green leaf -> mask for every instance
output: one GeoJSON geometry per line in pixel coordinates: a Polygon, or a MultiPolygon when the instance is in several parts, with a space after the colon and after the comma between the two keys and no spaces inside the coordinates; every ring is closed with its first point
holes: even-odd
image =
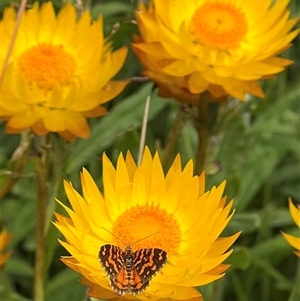
{"type": "Polygon", "coordinates": [[[63,269],[60,273],[56,274],[48,283],[46,289],[46,301],[65,301],[67,296],[67,300],[77,301],[81,301],[85,299],[85,294],[87,287],[77,281],[81,278],[79,274],[69,269],[63,269]]]}
{"type": "Polygon", "coordinates": [[[18,276],[27,277],[33,277],[34,275],[34,270],[32,266],[30,265],[28,261],[26,261],[14,256],[12,256],[6,263],[5,268],[7,273],[18,276]]]}
{"type": "Polygon", "coordinates": [[[225,235],[235,233],[239,231],[242,231],[242,235],[247,235],[245,234],[251,233],[259,229],[261,225],[261,216],[257,213],[251,212],[247,212],[249,213],[235,213],[232,218],[229,224],[226,228],[224,232],[225,235]]]}
{"type": "Polygon", "coordinates": [[[244,270],[248,269],[251,263],[251,253],[248,248],[241,246],[235,246],[234,249],[234,251],[230,256],[225,262],[227,264],[233,265],[231,266],[238,269],[244,270]]]}
{"type": "Polygon", "coordinates": [[[22,296],[15,292],[13,287],[10,281],[9,277],[7,277],[6,268],[5,266],[5,271],[0,271],[0,300],[7,301],[33,301],[30,299],[28,299],[22,296]]]}
{"type": "Polygon", "coordinates": [[[12,239],[9,245],[13,247],[25,239],[32,233],[35,226],[35,220],[33,217],[36,207],[32,200],[28,199],[7,199],[7,202],[2,204],[1,212],[6,220],[10,221],[8,225],[8,231],[12,233],[12,239]]]}
{"type": "Polygon", "coordinates": [[[121,1],[110,1],[106,3],[99,3],[95,4],[91,10],[91,14],[94,19],[98,18],[99,15],[101,15],[105,18],[107,18],[118,15],[122,15],[133,14],[134,12],[134,7],[133,5],[129,3],[125,3],[121,1]]]}
{"type": "MultiPolygon", "coordinates": [[[[263,241],[258,244],[255,244],[252,249],[252,251],[253,257],[263,259],[275,265],[288,255],[290,254],[290,255],[294,256],[292,247],[287,243],[281,234],[279,234],[267,240],[263,241]]],[[[299,235],[299,230],[298,228],[287,232],[291,235],[295,236],[299,235]]]]}
{"type": "MultiPolygon", "coordinates": [[[[81,168],[92,157],[98,154],[101,156],[103,151],[113,144],[117,136],[121,135],[136,128],[141,126],[144,112],[145,103],[147,96],[151,94],[152,84],[145,84],[141,89],[131,96],[125,99],[115,106],[108,115],[103,117],[98,123],[93,126],[89,139],[85,140],[77,140],[74,145],[73,151],[70,157],[67,173],[71,173],[76,169],[81,168]]],[[[167,105],[168,101],[155,95],[152,95],[149,112],[149,121],[161,110],[167,105]]]]}
{"type": "Polygon", "coordinates": [[[281,287],[281,289],[291,289],[292,287],[292,282],[290,281],[281,273],[276,269],[267,261],[266,260],[253,257],[253,264],[258,267],[259,267],[260,271],[271,278],[277,282],[276,285],[281,287]]]}
{"type": "Polygon", "coordinates": [[[296,268],[296,272],[295,279],[292,291],[289,297],[288,301],[299,301],[300,299],[300,261],[298,261],[296,268]]]}

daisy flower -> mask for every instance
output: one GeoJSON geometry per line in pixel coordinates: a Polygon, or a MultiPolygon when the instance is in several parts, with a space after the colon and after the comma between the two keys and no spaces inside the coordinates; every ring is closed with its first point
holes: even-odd
{"type": "Polygon", "coordinates": [[[147,8],[140,3],[136,16],[142,39],[133,45],[138,50],[137,54],[140,58],[142,53],[152,61],[146,65],[146,73],[154,71],[153,65],[166,75],[177,78],[184,78],[186,87],[191,94],[198,94],[208,90],[213,94],[219,94],[223,91],[241,100],[245,98],[246,92],[259,97],[265,97],[259,85],[258,80],[271,77],[285,69],[292,61],[277,56],[288,48],[300,29],[290,31],[299,19],[296,18],[290,19],[290,12],[287,8],[289,0],[274,1],[268,0],[255,1],[233,0],[175,0],[153,0],[147,8]]]}
{"type": "Polygon", "coordinates": [[[0,67],[3,71],[0,95],[0,119],[7,120],[6,127],[6,133],[17,133],[29,128],[37,135],[43,135],[49,132],[56,132],[70,140],[76,137],[87,138],[90,130],[86,118],[100,116],[106,114],[106,110],[102,105],[120,93],[126,85],[128,81],[111,81],[112,77],[119,71],[124,62],[127,52],[125,47],[113,52],[110,45],[103,37],[103,24],[101,16],[94,22],[88,9],[78,18],[75,9],[71,4],[64,5],[56,17],[52,2],[48,1],[40,6],[37,2],[30,9],[23,13],[12,52],[9,55],[8,64],[4,65],[16,20],[16,11],[11,7],[5,9],[0,25],[1,37],[0,67]]]}
{"type": "Polygon", "coordinates": [[[180,155],[177,156],[168,172],[164,174],[158,153],[152,156],[148,148],[145,149],[141,165],[137,167],[129,151],[125,158],[120,154],[115,168],[104,153],[103,158],[103,179],[104,193],[100,192],[88,171],[84,169],[81,174],[82,196],[69,183],[65,182],[65,189],[72,208],[60,203],[68,213],[68,217],[57,213],[55,225],[63,235],[66,241],[59,241],[71,255],[62,257],[62,261],[68,266],[82,275],[81,282],[90,287],[89,295],[96,298],[118,300],[128,299],[133,300],[185,300],[202,301],[202,296],[196,288],[222,278],[229,265],[222,263],[232,252],[230,248],[239,235],[239,232],[229,237],[219,237],[233,215],[232,206],[234,201],[226,202],[226,197],[222,196],[225,186],[225,182],[207,191],[205,189],[205,175],[194,176],[192,160],[182,169],[180,155]]]}

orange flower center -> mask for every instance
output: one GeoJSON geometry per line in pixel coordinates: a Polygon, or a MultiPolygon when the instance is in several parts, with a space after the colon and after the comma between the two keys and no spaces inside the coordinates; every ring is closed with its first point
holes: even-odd
{"type": "Polygon", "coordinates": [[[41,44],[33,47],[21,54],[18,60],[18,66],[20,70],[28,81],[30,83],[36,83],[38,87],[44,89],[49,90],[56,84],[64,85],[70,83],[74,74],[76,65],[74,58],[68,53],[63,49],[63,46],[41,44]]]}
{"type": "Polygon", "coordinates": [[[247,23],[244,14],[236,7],[230,3],[214,2],[206,2],[196,10],[192,19],[191,26],[192,33],[198,42],[211,47],[219,49],[226,49],[238,46],[240,42],[247,32],[247,23]]]}
{"type": "MultiPolygon", "coordinates": [[[[167,252],[168,255],[175,254],[181,242],[181,233],[179,225],[175,218],[173,216],[157,206],[147,204],[142,206],[136,206],[129,209],[118,217],[114,224],[113,234],[120,239],[127,245],[131,245],[134,250],[142,248],[159,248],[167,252]]],[[[117,244],[121,242],[119,240],[115,239],[117,244]]]]}

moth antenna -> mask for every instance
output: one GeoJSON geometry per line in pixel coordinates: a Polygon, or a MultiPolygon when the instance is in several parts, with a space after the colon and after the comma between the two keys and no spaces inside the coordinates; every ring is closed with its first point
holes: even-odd
{"type": "Polygon", "coordinates": [[[131,245],[131,246],[143,240],[155,235],[159,233],[159,230],[158,232],[151,234],[143,238],[136,241],[132,244],[131,245]]]}
{"type": "Polygon", "coordinates": [[[120,240],[126,247],[126,243],[121,239],[105,228],[104,227],[100,227],[112,235],[117,239],[120,240]]]}
{"type": "MultiPolygon", "coordinates": [[[[153,233],[147,236],[136,241],[129,246],[131,246],[143,240],[155,235],[159,233],[159,231],[154,233],[153,233]]],[[[104,227],[100,227],[112,235],[119,240],[126,246],[127,244],[121,239],[105,228],[104,227]]]]}

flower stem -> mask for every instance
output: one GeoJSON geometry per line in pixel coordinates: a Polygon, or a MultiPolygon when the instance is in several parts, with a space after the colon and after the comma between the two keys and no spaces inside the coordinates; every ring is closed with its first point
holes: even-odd
{"type": "Polygon", "coordinates": [[[53,212],[58,211],[56,207],[57,203],[55,200],[56,197],[61,200],[65,197],[62,183],[65,176],[65,172],[67,169],[68,160],[70,152],[71,144],[61,137],[57,135],[52,135],[51,138],[52,153],[51,158],[51,165],[56,167],[51,169],[51,179],[49,179],[50,184],[49,191],[49,200],[47,205],[45,221],[45,235],[47,243],[47,250],[45,260],[44,275],[45,273],[45,283],[47,283],[47,276],[49,275],[49,271],[53,258],[55,250],[57,247],[57,231],[58,231],[55,227],[51,227],[51,221],[53,218],[53,212]]]}
{"type": "Polygon", "coordinates": [[[168,168],[170,163],[172,161],[174,154],[174,149],[176,145],[179,136],[186,120],[186,115],[181,108],[182,107],[179,107],[177,113],[177,114],[174,120],[170,131],[168,137],[166,146],[164,150],[164,153],[162,157],[162,165],[164,168],[168,168]]]}
{"type": "Polygon", "coordinates": [[[36,230],[36,247],[35,268],[34,291],[34,301],[44,301],[44,283],[45,249],[45,226],[46,206],[48,194],[48,189],[47,185],[49,173],[49,135],[40,137],[41,147],[41,153],[37,156],[35,165],[37,176],[37,184],[38,188],[37,203],[36,230]]]}
{"type": "Polygon", "coordinates": [[[205,168],[207,150],[209,142],[209,134],[208,127],[209,129],[208,116],[209,91],[208,93],[207,91],[200,95],[198,107],[198,118],[197,122],[198,140],[198,148],[196,156],[196,160],[195,169],[196,174],[200,174],[205,168]]]}

